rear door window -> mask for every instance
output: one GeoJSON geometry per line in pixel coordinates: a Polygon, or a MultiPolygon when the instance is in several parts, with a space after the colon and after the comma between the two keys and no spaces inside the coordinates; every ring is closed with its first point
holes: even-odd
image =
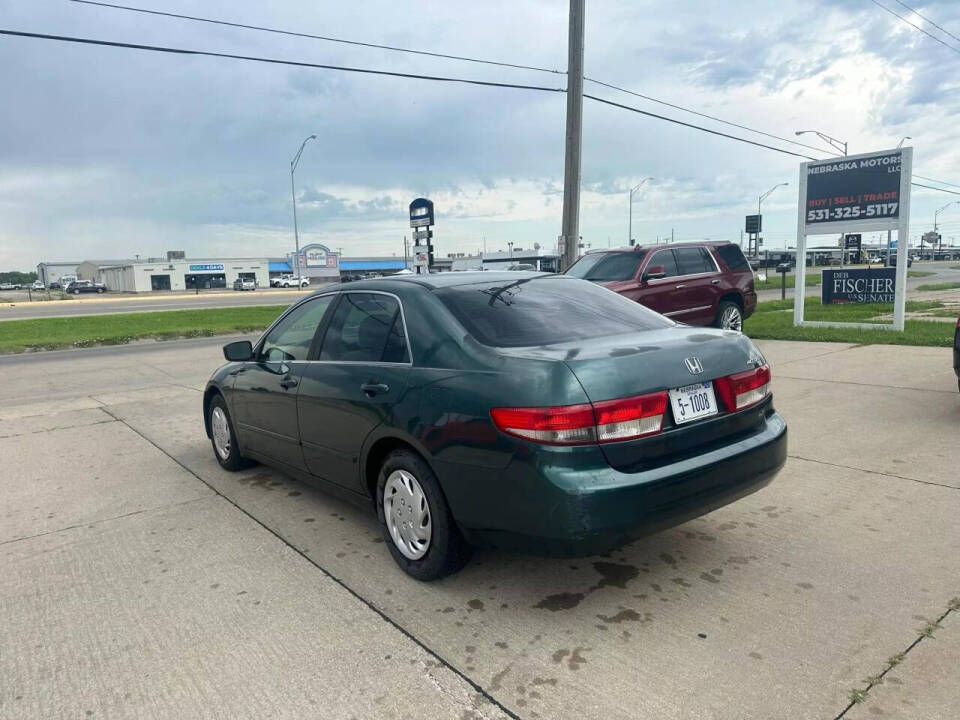
{"type": "Polygon", "coordinates": [[[716,246],[714,250],[728,267],[732,272],[739,272],[750,271],[750,267],[740,248],[734,244],[716,246]]]}
{"type": "Polygon", "coordinates": [[[343,294],[326,331],[319,357],[321,361],[381,362],[408,363],[410,359],[399,302],[392,296],[373,293],[349,292],[343,294]]]}
{"type": "Polygon", "coordinates": [[[697,274],[716,271],[709,259],[705,257],[700,247],[690,247],[688,248],[674,248],[674,253],[676,257],[680,275],[688,275],[697,274]]]}
{"type": "Polygon", "coordinates": [[[671,321],[616,293],[588,282],[557,276],[511,282],[481,283],[437,289],[436,295],[474,338],[482,344],[499,347],[520,347],[545,345],[575,341],[598,337],[620,335],[672,326],[671,321]]]}

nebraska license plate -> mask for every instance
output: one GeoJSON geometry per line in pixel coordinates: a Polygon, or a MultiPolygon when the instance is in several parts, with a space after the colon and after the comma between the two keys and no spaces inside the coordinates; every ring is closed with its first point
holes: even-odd
{"type": "Polygon", "coordinates": [[[697,383],[668,391],[676,424],[683,424],[695,420],[715,415],[718,411],[712,382],[697,383]]]}

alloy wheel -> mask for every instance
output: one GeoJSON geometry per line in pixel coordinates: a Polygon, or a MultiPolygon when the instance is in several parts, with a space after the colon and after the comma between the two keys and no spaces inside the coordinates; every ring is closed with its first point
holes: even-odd
{"type": "Polygon", "coordinates": [[[741,312],[737,306],[731,305],[724,309],[720,324],[722,329],[733,330],[738,332],[742,332],[742,325],[743,321],[741,312]]]}
{"type": "Polygon", "coordinates": [[[432,535],[432,524],[428,502],[422,488],[416,478],[406,470],[398,469],[391,473],[384,486],[383,509],[385,522],[392,540],[400,552],[409,560],[417,560],[423,557],[429,549],[432,535]]]}

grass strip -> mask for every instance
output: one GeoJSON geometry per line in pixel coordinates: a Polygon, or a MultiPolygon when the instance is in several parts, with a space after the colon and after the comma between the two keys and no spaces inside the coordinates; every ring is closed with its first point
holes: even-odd
{"type": "Polygon", "coordinates": [[[960,288],[960,282],[944,282],[946,283],[924,284],[917,286],[917,291],[938,291],[955,289],[960,288]]]}
{"type": "MultiPolygon", "coordinates": [[[[881,329],[798,327],[793,326],[793,299],[779,301],[758,303],[757,310],[744,324],[744,333],[754,339],[771,339],[822,342],[841,342],[859,344],[880,344],[952,347],[955,327],[952,323],[906,319],[904,333],[881,329]]],[[[889,320],[878,319],[880,316],[893,314],[892,304],[842,304],[823,306],[817,298],[807,298],[805,305],[805,319],[812,321],[826,321],[887,324],[889,320]]],[[[944,306],[935,301],[907,301],[907,312],[934,311],[944,306]]]]}
{"type": "Polygon", "coordinates": [[[242,332],[256,332],[266,328],[288,305],[263,306],[167,311],[2,321],[0,325],[0,353],[12,353],[28,351],[100,345],[121,344],[140,339],[167,339],[218,335],[242,332]]]}

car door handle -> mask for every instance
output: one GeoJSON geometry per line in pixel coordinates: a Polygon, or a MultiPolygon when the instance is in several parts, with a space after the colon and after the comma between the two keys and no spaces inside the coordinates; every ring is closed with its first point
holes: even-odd
{"type": "Polygon", "coordinates": [[[711,284],[720,284],[721,280],[719,279],[713,279],[712,281],[711,279],[711,284]]]}
{"type": "Polygon", "coordinates": [[[675,286],[675,289],[683,289],[687,286],[684,284],[679,284],[675,286]]]}
{"type": "Polygon", "coordinates": [[[360,388],[368,397],[372,397],[378,394],[385,394],[389,392],[389,386],[382,383],[369,382],[361,385],[360,388]]]}
{"type": "Polygon", "coordinates": [[[279,383],[280,386],[285,389],[289,389],[297,386],[299,381],[294,377],[288,375],[282,379],[279,383]]]}

